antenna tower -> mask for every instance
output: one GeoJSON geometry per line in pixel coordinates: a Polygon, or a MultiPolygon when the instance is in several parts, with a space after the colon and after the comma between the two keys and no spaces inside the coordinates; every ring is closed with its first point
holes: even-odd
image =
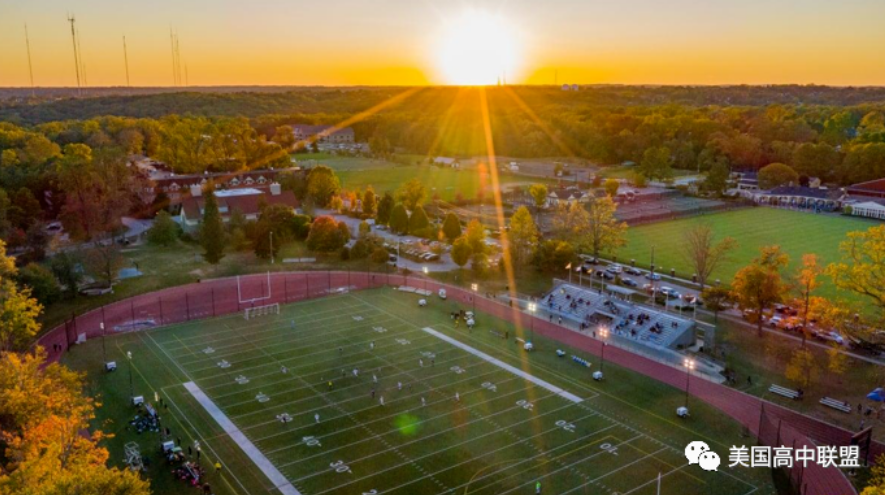
{"type": "Polygon", "coordinates": [[[79,57],[76,33],[75,22],[75,16],[68,14],[68,20],[71,26],[71,30],[72,42],[74,51],[75,63],[75,68],[77,87],[77,93],[79,97],[81,94],[80,67],[79,57]]]}
{"type": "Polygon", "coordinates": [[[123,37],[124,58],[125,68],[126,80],[127,90],[130,95],[131,93],[131,88],[129,71],[128,62],[128,53],[125,34],[123,37]]]}
{"type": "Polygon", "coordinates": [[[32,63],[27,24],[24,25],[25,32],[27,53],[28,57],[28,62],[30,82],[31,87],[32,91],[32,97],[35,96],[35,91],[34,80],[33,76],[32,63]]]}

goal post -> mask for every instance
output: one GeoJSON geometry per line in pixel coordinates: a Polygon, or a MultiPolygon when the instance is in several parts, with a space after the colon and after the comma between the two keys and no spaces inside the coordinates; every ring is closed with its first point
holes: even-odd
{"type": "Polygon", "coordinates": [[[258,316],[264,316],[278,314],[280,313],[280,307],[279,303],[270,304],[246,308],[244,311],[244,319],[249,320],[258,316]]]}

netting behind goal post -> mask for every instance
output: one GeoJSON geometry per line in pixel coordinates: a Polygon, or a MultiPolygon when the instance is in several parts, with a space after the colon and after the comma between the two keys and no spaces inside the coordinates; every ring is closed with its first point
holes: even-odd
{"type": "Polygon", "coordinates": [[[279,303],[272,304],[252,307],[244,309],[244,316],[247,321],[255,317],[276,314],[280,314],[280,307],[279,303]]]}

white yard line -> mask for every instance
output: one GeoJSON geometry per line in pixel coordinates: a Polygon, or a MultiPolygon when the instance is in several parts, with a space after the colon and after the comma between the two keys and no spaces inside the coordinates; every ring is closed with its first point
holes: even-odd
{"type": "Polygon", "coordinates": [[[581,403],[583,399],[543,380],[520,370],[470,346],[437,331],[429,327],[423,327],[423,331],[432,335],[499,367],[508,371],[552,392],[553,392],[568,400],[575,403],[581,403]]]}
{"type": "Polygon", "coordinates": [[[277,469],[264,455],[233,423],[194,382],[188,382],[183,385],[193,397],[236,443],[243,451],[271,481],[277,490],[284,495],[302,495],[277,469]]]}

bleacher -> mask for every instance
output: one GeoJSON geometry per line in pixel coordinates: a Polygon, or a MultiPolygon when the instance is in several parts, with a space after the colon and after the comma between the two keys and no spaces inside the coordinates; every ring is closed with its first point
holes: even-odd
{"type": "Polygon", "coordinates": [[[538,306],[550,314],[559,316],[577,323],[589,332],[593,332],[600,324],[606,324],[612,334],[652,346],[667,348],[675,347],[679,343],[686,343],[691,337],[690,333],[694,325],[693,321],[607,295],[595,290],[564,283],[557,286],[539,301],[538,306]]]}

